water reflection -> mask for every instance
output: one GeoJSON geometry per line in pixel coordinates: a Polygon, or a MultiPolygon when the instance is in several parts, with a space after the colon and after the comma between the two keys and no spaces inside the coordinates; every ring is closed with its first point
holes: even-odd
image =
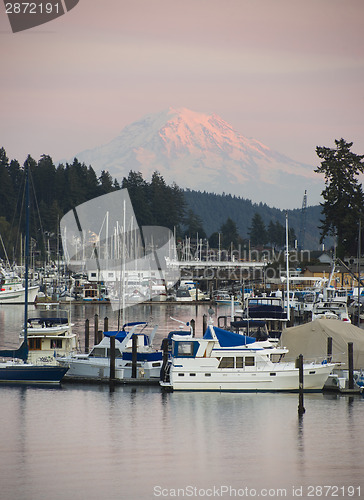
{"type": "MultiPolygon", "coordinates": [[[[294,394],[165,393],[157,387],[116,386],[112,393],[107,384],[67,384],[59,388],[13,387],[0,386],[0,406],[1,410],[0,443],[1,494],[4,498],[15,499],[60,500],[65,498],[95,500],[101,498],[112,500],[155,498],[155,487],[184,488],[189,485],[201,488],[225,485],[235,488],[286,488],[286,498],[291,498],[292,488],[312,484],[360,485],[362,481],[362,465],[364,457],[364,438],[362,430],[364,399],[359,396],[342,396],[335,394],[305,394],[305,415],[297,416],[298,395],[294,394]]],[[[151,311],[162,326],[172,316],[191,320],[191,309],[168,310],[160,307],[151,311]]],[[[73,319],[80,328],[86,316],[90,318],[95,309],[91,304],[89,308],[76,309],[79,317],[73,319]]],[[[12,335],[17,339],[18,332],[13,325],[12,335]]],[[[203,327],[198,318],[197,328],[203,327]]],[[[96,309],[103,314],[101,305],[96,309]]]]}

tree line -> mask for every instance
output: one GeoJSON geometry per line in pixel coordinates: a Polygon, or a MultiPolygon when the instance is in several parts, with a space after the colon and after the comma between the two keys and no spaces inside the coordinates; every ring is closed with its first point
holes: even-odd
{"type": "Polygon", "coordinates": [[[59,236],[59,223],[64,214],[78,205],[99,196],[124,188],[128,190],[139,225],[158,225],[181,231],[185,218],[185,202],[183,192],[175,184],[168,186],[161,175],[156,171],[149,183],[145,181],[140,173],[131,172],[120,183],[104,170],[99,177],[92,167],[79,162],[75,157],[73,162],[55,166],[51,157],[43,154],[37,163],[30,155],[22,167],[17,160],[9,161],[5,149],[0,148],[0,258],[8,257],[12,261],[16,261],[21,254],[21,243],[25,225],[25,181],[24,168],[26,163],[29,168],[31,216],[30,221],[30,232],[32,244],[43,257],[50,247],[53,252],[61,248],[59,236]]]}
{"type": "MultiPolygon", "coordinates": [[[[154,172],[149,183],[144,179],[141,173],[131,171],[120,183],[104,170],[99,177],[92,167],[79,162],[76,157],[73,162],[55,166],[50,156],[43,154],[37,163],[30,155],[26,160],[30,172],[32,200],[31,237],[39,252],[44,256],[49,244],[60,248],[58,232],[59,222],[63,215],[78,205],[94,198],[127,187],[139,225],[157,225],[170,228],[180,237],[201,238],[208,239],[211,248],[228,248],[244,243],[249,239],[251,246],[271,245],[282,248],[285,244],[285,228],[280,221],[284,221],[284,212],[261,203],[257,205],[235,196],[196,192],[180,189],[176,184],[168,185],[159,172],[154,172]],[[213,229],[208,236],[206,226],[213,229]],[[244,224],[244,234],[240,224],[244,224]]],[[[316,152],[322,163],[314,171],[325,176],[325,188],[322,193],[320,232],[321,242],[328,236],[333,236],[337,244],[337,256],[356,255],[364,236],[363,214],[364,210],[364,195],[358,178],[364,171],[364,155],[357,155],[351,152],[352,144],[342,139],[335,142],[335,148],[317,147],[316,152]]],[[[5,149],[0,148],[0,258],[4,258],[6,249],[10,260],[17,260],[21,251],[21,235],[24,227],[24,167],[16,160],[8,160],[5,149]]],[[[289,242],[293,246],[296,236],[294,227],[290,223],[289,242]]],[[[290,211],[289,218],[299,222],[300,210],[290,211]]],[[[308,224],[312,224],[317,215],[308,217],[308,224]]],[[[315,214],[320,207],[310,207],[311,214],[315,214]]]]}

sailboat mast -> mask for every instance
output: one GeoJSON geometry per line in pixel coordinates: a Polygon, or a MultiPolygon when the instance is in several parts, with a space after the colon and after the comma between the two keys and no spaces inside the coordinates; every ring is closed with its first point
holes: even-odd
{"type": "Polygon", "coordinates": [[[286,211],[286,271],[287,285],[286,289],[287,297],[287,320],[290,321],[290,295],[289,274],[289,243],[288,222],[288,214],[286,211]]]}
{"type": "Polygon", "coordinates": [[[24,312],[24,342],[26,346],[28,346],[27,333],[28,307],[28,287],[29,265],[29,216],[30,208],[29,185],[29,164],[28,159],[25,163],[25,174],[26,186],[25,184],[26,192],[26,201],[25,205],[26,211],[26,216],[25,249],[25,292],[24,299],[25,303],[24,312]]]}

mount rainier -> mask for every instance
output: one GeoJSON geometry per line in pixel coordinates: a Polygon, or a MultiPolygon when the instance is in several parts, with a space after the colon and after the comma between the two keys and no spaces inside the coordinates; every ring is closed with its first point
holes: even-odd
{"type": "Polygon", "coordinates": [[[231,194],[283,209],[300,208],[304,192],[308,190],[309,202],[318,204],[323,182],[313,171],[313,167],[293,160],[269,148],[255,139],[249,139],[233,129],[231,125],[215,114],[210,115],[193,111],[184,108],[170,109],[154,114],[149,114],[125,127],[119,135],[109,143],[77,154],[76,158],[87,165],[91,165],[98,172],[105,170],[120,181],[132,170],[141,172],[144,178],[149,181],[153,171],[159,171],[168,184],[175,182],[179,187],[209,192],[231,194]]]}

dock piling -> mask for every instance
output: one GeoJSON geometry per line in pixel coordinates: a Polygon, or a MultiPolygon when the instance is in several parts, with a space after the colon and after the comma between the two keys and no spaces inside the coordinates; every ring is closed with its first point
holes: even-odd
{"type": "Polygon", "coordinates": [[[328,337],[327,342],[327,361],[329,364],[332,360],[332,351],[333,341],[332,337],[328,337]]]}
{"type": "Polygon", "coordinates": [[[354,372],[353,353],[353,342],[349,342],[348,345],[348,359],[349,379],[349,390],[353,390],[354,388],[354,372]]]}
{"type": "Polygon", "coordinates": [[[137,378],[137,347],[138,339],[137,335],[134,334],[132,337],[132,371],[131,378],[133,379],[137,378]]]}
{"type": "Polygon", "coordinates": [[[304,355],[300,354],[297,360],[298,361],[299,375],[299,395],[298,414],[302,416],[305,412],[304,403],[304,394],[303,396],[304,388],[304,381],[303,360],[303,356],[304,355]]]}
{"type": "Polygon", "coordinates": [[[89,319],[86,319],[85,322],[85,353],[88,354],[89,352],[89,319]]]}
{"type": "Polygon", "coordinates": [[[205,313],[203,316],[203,330],[202,335],[204,335],[206,331],[207,327],[207,316],[205,313]]]}
{"type": "Polygon", "coordinates": [[[96,313],[94,317],[94,343],[95,345],[99,342],[97,340],[98,338],[98,314],[96,313]]]}
{"type": "Polygon", "coordinates": [[[192,336],[195,337],[195,320],[193,319],[192,318],[190,322],[192,329],[192,336]]]}
{"type": "Polygon", "coordinates": [[[114,389],[115,377],[115,338],[114,336],[110,336],[110,375],[109,379],[110,389],[114,389]]]}

